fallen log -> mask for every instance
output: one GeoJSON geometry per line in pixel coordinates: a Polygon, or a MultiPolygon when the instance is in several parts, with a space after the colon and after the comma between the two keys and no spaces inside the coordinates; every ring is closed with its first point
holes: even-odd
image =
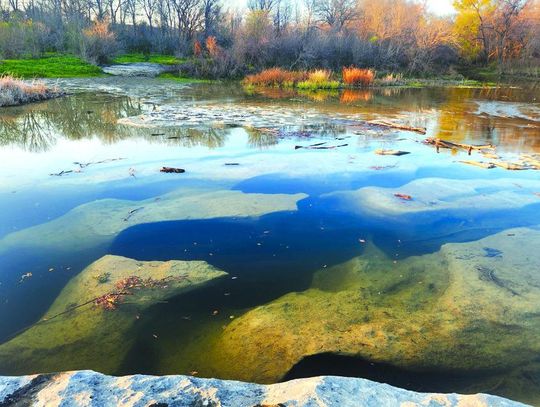
{"type": "Polygon", "coordinates": [[[385,156],[386,155],[397,156],[401,156],[410,154],[410,152],[403,151],[397,150],[389,150],[379,149],[375,151],[376,154],[385,156]]]}
{"type": "Polygon", "coordinates": [[[428,132],[426,128],[414,127],[398,124],[385,121],[369,121],[368,124],[385,127],[395,129],[414,132],[419,133],[424,135],[428,132]]]}
{"type": "Polygon", "coordinates": [[[433,145],[437,148],[438,153],[440,148],[453,149],[463,149],[467,150],[470,156],[473,150],[494,150],[495,148],[492,144],[486,145],[476,145],[460,143],[456,143],[441,139],[437,138],[428,138],[424,140],[424,144],[433,145]]]}

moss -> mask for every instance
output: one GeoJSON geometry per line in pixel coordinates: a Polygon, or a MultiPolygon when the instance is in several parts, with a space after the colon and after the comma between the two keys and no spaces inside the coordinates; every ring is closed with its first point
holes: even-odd
{"type": "Polygon", "coordinates": [[[102,70],[98,67],[87,63],[75,56],[58,54],[48,54],[41,58],[33,59],[1,60],[0,64],[0,74],[8,74],[16,77],[29,78],[37,77],[46,78],[75,77],[92,77],[102,75],[102,70]]]}
{"type": "Polygon", "coordinates": [[[131,53],[118,56],[113,59],[113,63],[117,64],[146,62],[162,64],[163,65],[175,65],[186,61],[182,59],[176,57],[172,55],[156,54],[151,54],[147,55],[140,53],[131,53]]]}

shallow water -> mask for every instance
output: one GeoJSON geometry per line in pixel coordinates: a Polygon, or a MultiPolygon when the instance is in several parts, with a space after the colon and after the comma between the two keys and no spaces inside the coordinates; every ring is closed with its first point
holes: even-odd
{"type": "Polygon", "coordinates": [[[365,377],[418,390],[434,391],[489,392],[536,404],[540,403],[540,277],[533,247],[540,242],[540,172],[485,169],[459,162],[465,160],[490,161],[478,152],[440,150],[421,142],[427,137],[440,137],[456,143],[493,144],[502,160],[517,162],[540,152],[540,103],[536,89],[503,87],[491,89],[440,88],[298,93],[275,90],[246,91],[235,85],[185,85],[161,80],[101,79],[61,80],[70,97],[0,111],[0,342],[0,374],[13,374],[90,368],[108,373],[187,374],[265,382],[327,373],[365,377]],[[57,298],[53,311],[80,289],[73,278],[107,253],[141,261],[201,260],[229,274],[190,291],[159,300],[144,308],[128,301],[109,312],[90,304],[50,322],[41,318],[57,298]],[[427,135],[385,128],[365,122],[381,119],[427,129],[427,135]],[[400,157],[375,155],[377,149],[400,149],[411,153],[400,157]],[[185,174],[160,174],[161,166],[184,168],[185,174]],[[94,318],[102,324],[95,333],[82,335],[94,318]],[[400,200],[395,193],[411,195],[412,201],[400,200]],[[98,357],[105,349],[116,357],[98,357]]]}

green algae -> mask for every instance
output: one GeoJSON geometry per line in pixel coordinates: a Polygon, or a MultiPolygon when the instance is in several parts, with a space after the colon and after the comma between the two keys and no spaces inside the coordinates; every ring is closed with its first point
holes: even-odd
{"type": "Polygon", "coordinates": [[[446,245],[437,253],[395,261],[371,246],[364,255],[343,264],[317,272],[309,289],[303,292],[290,293],[265,305],[255,308],[236,318],[205,344],[205,357],[193,363],[203,375],[210,373],[223,377],[268,383],[278,381],[305,356],[330,352],[390,364],[414,371],[448,371],[474,373],[490,372],[489,378],[476,382],[476,386],[495,386],[498,393],[512,393],[515,384],[510,376],[498,376],[527,366],[538,377],[538,370],[531,364],[540,350],[540,315],[537,305],[540,301],[540,260],[531,255],[540,246],[540,230],[524,228],[506,231],[475,242],[446,245]],[[501,256],[487,256],[486,247],[501,251],[501,256]],[[212,361],[212,366],[205,365],[205,361],[212,361]]]}
{"type": "MultiPolygon", "coordinates": [[[[42,372],[75,369],[98,369],[104,372],[113,373],[117,371],[125,356],[136,338],[137,324],[140,318],[144,318],[144,310],[157,303],[205,285],[228,274],[202,261],[143,262],[116,256],[108,255],[95,262],[71,280],[42,318],[34,325],[26,331],[0,347],[0,358],[6,362],[3,369],[11,374],[22,373],[30,362],[34,369],[42,372]],[[108,310],[96,304],[94,299],[118,291],[118,282],[131,277],[147,280],[167,282],[156,286],[145,286],[132,290],[130,295],[125,295],[113,310],[108,310]],[[95,278],[109,272],[109,279],[105,281],[95,278]],[[78,308],[79,304],[88,304],[78,308]]],[[[152,335],[150,332],[140,334],[152,335]]]]}

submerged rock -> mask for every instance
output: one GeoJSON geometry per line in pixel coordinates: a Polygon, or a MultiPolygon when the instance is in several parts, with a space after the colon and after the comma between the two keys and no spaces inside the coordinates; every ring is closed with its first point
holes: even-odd
{"type": "Polygon", "coordinates": [[[13,372],[23,371],[30,361],[36,370],[47,371],[93,367],[109,372],[116,371],[136,338],[132,331],[140,317],[140,313],[152,305],[202,286],[228,274],[202,261],[143,262],[117,256],[108,255],[93,263],[70,281],[43,317],[29,329],[0,347],[0,359],[6,364],[1,370],[13,372]]]}
{"type": "MultiPolygon", "coordinates": [[[[344,264],[322,270],[315,275],[311,288],[303,292],[288,294],[266,305],[258,307],[237,318],[226,327],[218,341],[211,346],[216,350],[207,371],[220,372],[223,376],[247,381],[276,382],[306,356],[327,353],[353,356],[367,360],[387,363],[411,371],[453,371],[487,377],[479,388],[494,388],[498,394],[512,394],[514,384],[509,373],[534,361],[540,351],[540,320],[538,310],[540,299],[540,259],[533,254],[540,246],[540,230],[523,228],[500,233],[475,242],[444,245],[439,253],[394,262],[372,247],[363,255],[344,264]],[[499,252],[500,256],[486,256],[486,247],[499,252]]],[[[530,389],[523,390],[538,402],[540,397],[534,384],[540,370],[533,370],[530,389]]],[[[206,367],[198,365],[203,375],[206,367]]]]}
{"type": "Polygon", "coordinates": [[[540,220],[537,215],[540,208],[540,201],[535,193],[540,189],[540,181],[532,180],[505,178],[493,180],[481,179],[464,180],[437,178],[421,178],[408,183],[398,188],[366,187],[355,191],[347,191],[331,193],[323,196],[324,200],[338,209],[355,212],[359,215],[370,219],[383,225],[392,225],[393,230],[399,229],[401,239],[425,240],[429,238],[485,228],[498,229],[535,224],[540,220]],[[399,199],[400,196],[411,197],[407,200],[399,199]]]}
{"type": "Polygon", "coordinates": [[[283,194],[247,194],[237,191],[180,190],[160,197],[139,201],[131,201],[112,199],[99,200],[79,206],[55,220],[11,234],[0,240],[0,252],[15,246],[30,247],[40,249],[53,249],[61,251],[82,250],[111,242],[119,233],[128,228],[139,224],[166,221],[193,219],[206,219],[222,217],[240,217],[261,216],[272,212],[297,210],[297,201],[306,198],[304,194],[287,195],[283,194]]]}
{"type": "Polygon", "coordinates": [[[80,371],[46,375],[39,375],[20,378],[12,377],[0,377],[0,403],[13,404],[31,404],[41,406],[55,406],[59,405],[82,406],[180,406],[242,407],[265,406],[304,407],[356,407],[360,406],[373,407],[415,406],[450,407],[454,406],[501,407],[524,406],[523,404],[485,394],[469,395],[417,393],[362,379],[325,376],[298,380],[266,386],[256,384],[181,376],[167,376],[163,377],[145,376],[112,377],[89,371],[80,371]]]}

